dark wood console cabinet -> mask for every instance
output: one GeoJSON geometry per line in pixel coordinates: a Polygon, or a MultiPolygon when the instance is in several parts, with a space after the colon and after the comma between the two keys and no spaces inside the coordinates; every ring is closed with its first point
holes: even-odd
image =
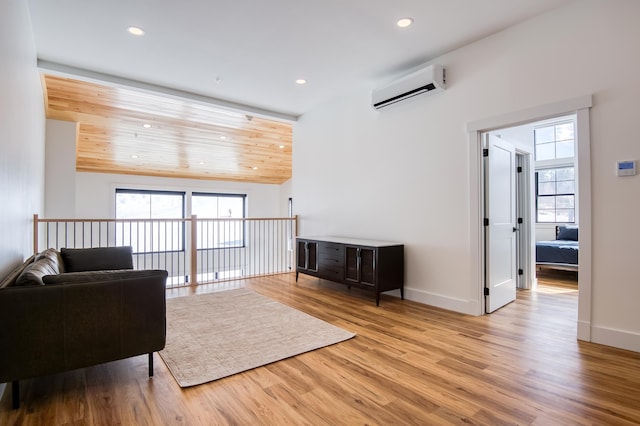
{"type": "Polygon", "coordinates": [[[296,281],[301,273],[351,286],[372,290],[376,295],[376,305],[379,305],[380,292],[398,289],[404,299],[404,245],[389,242],[354,239],[339,237],[297,237],[297,248],[296,281]]]}

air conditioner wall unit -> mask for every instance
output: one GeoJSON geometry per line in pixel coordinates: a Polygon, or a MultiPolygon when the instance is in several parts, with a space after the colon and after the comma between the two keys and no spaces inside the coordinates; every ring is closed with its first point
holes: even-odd
{"type": "Polygon", "coordinates": [[[436,65],[430,65],[394,81],[388,85],[379,89],[373,90],[372,95],[372,105],[374,109],[380,109],[385,107],[415,96],[426,93],[433,93],[441,91],[446,88],[446,71],[442,66],[436,65]]]}

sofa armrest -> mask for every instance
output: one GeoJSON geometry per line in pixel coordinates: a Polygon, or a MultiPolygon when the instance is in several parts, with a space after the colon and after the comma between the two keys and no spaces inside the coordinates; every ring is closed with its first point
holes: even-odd
{"type": "Polygon", "coordinates": [[[166,306],[165,301],[167,272],[159,270],[153,271],[128,271],[128,276],[91,282],[62,282],[57,285],[3,288],[0,292],[0,382],[6,382],[79,368],[161,350],[164,346],[166,337],[166,306]]]}

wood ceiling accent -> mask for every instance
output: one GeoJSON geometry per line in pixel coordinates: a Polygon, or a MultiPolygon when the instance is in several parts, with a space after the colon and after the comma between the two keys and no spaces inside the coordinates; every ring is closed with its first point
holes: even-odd
{"type": "Polygon", "coordinates": [[[273,184],[283,183],[291,177],[292,125],[218,107],[214,105],[131,88],[103,85],[44,73],[42,77],[45,94],[46,118],[77,122],[76,171],[233,181],[273,184]],[[143,124],[150,124],[151,128],[144,128],[143,124]]]}

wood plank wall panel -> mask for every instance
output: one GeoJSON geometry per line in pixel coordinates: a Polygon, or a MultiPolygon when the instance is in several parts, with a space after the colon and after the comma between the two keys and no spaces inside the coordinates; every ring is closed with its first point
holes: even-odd
{"type": "Polygon", "coordinates": [[[110,86],[45,74],[42,78],[45,95],[45,107],[48,118],[78,122],[76,167],[78,171],[237,181],[274,184],[282,183],[291,177],[292,124],[249,115],[242,112],[228,110],[209,104],[128,88],[110,86]],[[151,124],[150,128],[143,128],[144,123],[151,124]]]}

